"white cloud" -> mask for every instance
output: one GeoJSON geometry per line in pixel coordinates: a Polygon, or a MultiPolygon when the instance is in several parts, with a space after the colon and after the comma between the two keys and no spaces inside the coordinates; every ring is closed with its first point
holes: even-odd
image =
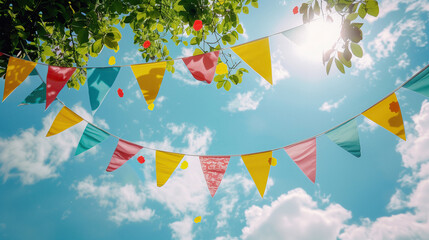
{"type": "Polygon", "coordinates": [[[406,10],[405,11],[407,12],[414,11],[420,12],[427,11],[425,12],[429,11],[429,3],[426,1],[420,1],[418,0],[413,3],[407,6],[406,10]]]}
{"type": "Polygon", "coordinates": [[[338,204],[330,204],[324,209],[319,208],[318,205],[303,189],[297,188],[282,195],[270,205],[265,205],[262,207],[252,206],[245,211],[246,225],[242,230],[242,239],[249,239],[335,239],[344,225],[344,221],[351,219],[351,213],[338,204]]]}
{"type": "Polygon", "coordinates": [[[358,70],[362,70],[373,69],[374,63],[374,61],[370,54],[366,53],[361,57],[363,58],[356,58],[358,57],[353,58],[354,60],[355,67],[357,70],[352,74],[354,75],[358,75],[358,70]]]}
{"type": "Polygon", "coordinates": [[[185,129],[186,125],[183,123],[179,125],[178,125],[174,123],[169,123],[166,125],[168,129],[173,133],[171,134],[177,135],[181,135],[185,129]]]}
{"type": "Polygon", "coordinates": [[[189,216],[186,216],[183,220],[174,222],[168,225],[170,226],[170,227],[173,231],[172,237],[175,239],[186,240],[192,240],[194,236],[192,233],[192,229],[193,221],[189,216]]]}
{"type": "Polygon", "coordinates": [[[337,109],[342,102],[346,99],[346,96],[344,96],[344,97],[335,102],[332,101],[334,100],[325,101],[319,108],[320,111],[331,112],[332,109],[337,109]]]}
{"type": "Polygon", "coordinates": [[[410,65],[410,59],[408,57],[407,53],[404,53],[398,57],[397,60],[398,62],[397,67],[400,68],[404,69],[410,65]]]}
{"type": "Polygon", "coordinates": [[[375,131],[375,130],[378,126],[378,124],[369,119],[365,117],[364,116],[364,120],[363,123],[358,126],[358,128],[362,131],[372,132],[375,131]]]}
{"type": "Polygon", "coordinates": [[[263,95],[260,93],[256,93],[256,91],[248,91],[250,92],[242,93],[237,93],[236,97],[228,103],[227,107],[223,107],[222,110],[225,110],[231,112],[254,110],[258,108],[260,102],[263,98],[263,95]]]}
{"type": "Polygon", "coordinates": [[[129,64],[130,63],[141,63],[143,60],[141,54],[138,50],[133,50],[135,51],[126,52],[124,55],[123,59],[122,59],[125,63],[129,64]]]}
{"type": "MultiPolygon", "coordinates": [[[[23,129],[16,135],[6,138],[0,138],[0,171],[4,181],[12,177],[19,178],[23,185],[32,184],[44,179],[54,178],[59,177],[58,168],[67,161],[74,152],[85,126],[84,122],[70,128],[59,134],[49,137],[45,137],[48,131],[51,126],[56,114],[59,112],[59,108],[55,108],[52,112],[43,119],[43,127],[40,131],[33,128],[23,129]]],[[[71,109],[87,120],[92,121],[92,116],[81,107],[77,106],[71,109]]],[[[108,127],[104,120],[98,119],[96,123],[108,127]]]]}
{"type": "Polygon", "coordinates": [[[410,34],[410,37],[415,44],[419,47],[424,47],[427,43],[427,37],[425,31],[425,23],[421,19],[417,19],[412,19],[401,20],[395,24],[392,23],[385,28],[377,35],[373,41],[368,44],[368,48],[376,53],[376,56],[378,59],[388,57],[394,50],[396,44],[399,38],[405,33],[410,34]]]}
{"type": "Polygon", "coordinates": [[[108,210],[109,220],[113,221],[119,225],[123,222],[138,222],[151,219],[155,214],[154,210],[143,207],[146,200],[146,194],[142,185],[136,186],[130,184],[120,185],[116,183],[102,180],[98,186],[95,179],[91,176],[90,176],[72,186],[78,193],[78,198],[93,198],[97,199],[100,206],[108,210]]]}
{"type": "Polygon", "coordinates": [[[422,104],[420,112],[412,117],[413,124],[406,124],[407,130],[407,141],[398,143],[396,150],[402,155],[402,159],[403,165],[412,172],[406,175],[399,180],[405,184],[401,187],[411,187],[411,194],[405,195],[403,189],[397,189],[395,193],[392,197],[387,207],[388,210],[403,210],[408,208],[412,209],[404,213],[376,218],[372,223],[369,219],[365,219],[361,224],[355,224],[348,226],[340,236],[341,239],[428,239],[429,233],[429,205],[427,204],[429,201],[429,152],[427,149],[429,142],[429,132],[425,131],[429,125],[429,103],[426,99],[422,104]]]}
{"type": "Polygon", "coordinates": [[[278,49],[275,51],[273,51],[272,56],[272,75],[273,85],[269,84],[263,77],[259,78],[259,85],[265,87],[263,88],[268,89],[277,84],[282,80],[290,77],[290,76],[289,72],[285,69],[286,61],[287,61],[282,52],[278,49]]]}

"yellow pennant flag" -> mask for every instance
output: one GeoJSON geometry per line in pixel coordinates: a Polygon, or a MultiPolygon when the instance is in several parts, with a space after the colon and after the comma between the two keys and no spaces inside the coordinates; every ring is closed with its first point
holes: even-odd
{"type": "Polygon", "coordinates": [[[402,139],[406,141],[404,126],[400,107],[395,92],[374,106],[362,113],[366,117],[388,130],[402,139]]]}
{"type": "Polygon", "coordinates": [[[256,185],[261,196],[262,198],[263,196],[265,191],[269,173],[270,169],[270,163],[272,159],[272,152],[270,151],[271,152],[266,152],[246,155],[242,155],[242,159],[244,163],[256,185]]]}
{"type": "Polygon", "coordinates": [[[155,100],[158,94],[162,82],[166,67],[167,62],[155,62],[157,63],[145,64],[135,65],[131,65],[131,68],[137,80],[146,101],[148,105],[151,105],[155,100]]]}
{"type": "Polygon", "coordinates": [[[184,156],[183,154],[173,153],[164,152],[160,151],[156,151],[156,170],[157,186],[160,187],[164,185],[177,167],[183,158],[184,156]]]}
{"type": "Polygon", "coordinates": [[[255,41],[244,44],[236,47],[232,47],[231,50],[233,51],[254,70],[259,74],[267,81],[272,85],[272,71],[270,51],[269,42],[269,37],[259,40],[255,41]]]}
{"type": "Polygon", "coordinates": [[[38,63],[28,61],[21,59],[13,57],[10,57],[8,63],[5,81],[4,91],[3,95],[3,99],[2,102],[22,83],[33,70],[37,64],[38,63]]]}
{"type": "Polygon", "coordinates": [[[83,120],[81,117],[65,106],[60,110],[60,111],[54,120],[54,121],[46,136],[47,137],[58,134],[59,133],[75,125],[83,120]]]}

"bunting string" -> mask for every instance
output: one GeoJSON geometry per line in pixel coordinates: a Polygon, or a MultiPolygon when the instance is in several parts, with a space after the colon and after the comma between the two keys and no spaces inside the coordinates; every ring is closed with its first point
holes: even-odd
{"type": "MultiPolygon", "coordinates": [[[[156,148],[146,147],[125,140],[103,129],[72,111],[57,96],[76,68],[49,66],[46,84],[36,67],[36,63],[9,56],[9,63],[6,75],[3,102],[12,91],[22,83],[34,68],[43,83],[24,100],[33,99],[34,103],[43,103],[41,97],[45,97],[46,108],[56,99],[63,107],[57,115],[46,136],[55,135],[83,121],[87,124],[77,147],[75,155],[79,154],[93,147],[110,136],[118,139],[117,145],[106,171],[113,172],[129,160],[143,148],[155,151],[157,187],[163,186],[168,180],[180,163],[186,168],[187,163],[181,161],[186,156],[199,157],[201,165],[210,193],[213,197],[219,186],[231,157],[241,157],[261,196],[264,195],[271,166],[276,166],[277,160],[271,156],[274,151],[284,149],[289,156],[309,179],[314,183],[316,179],[316,166],[317,138],[324,135],[340,147],[356,157],[361,155],[358,131],[355,119],[361,114],[406,141],[405,130],[400,106],[395,92],[404,87],[429,97],[429,64],[411,77],[386,96],[375,103],[362,112],[329,129],[311,137],[289,145],[258,152],[243,154],[219,155],[199,155],[191,153],[180,153],[160,150],[156,148]]],[[[231,48],[234,52],[267,81],[272,84],[272,72],[270,60],[269,41],[268,36],[247,43],[238,45],[231,48]],[[264,59],[265,66],[258,64],[259,59],[264,59]]],[[[147,63],[130,65],[140,87],[144,97],[151,111],[161,85],[166,66],[166,61],[151,63],[151,68],[147,63]]],[[[121,66],[112,66],[107,69],[91,67],[88,83],[92,111],[96,111],[114,82],[121,66]]],[[[179,58],[174,60],[182,59],[194,77],[200,81],[210,82],[214,74],[214,68],[219,52],[211,52],[201,56],[179,58]]]]}

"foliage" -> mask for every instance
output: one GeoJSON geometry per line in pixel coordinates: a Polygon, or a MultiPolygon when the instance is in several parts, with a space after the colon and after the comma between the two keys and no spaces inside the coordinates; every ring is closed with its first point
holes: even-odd
{"type": "Polygon", "coordinates": [[[379,8],[377,0],[311,0],[310,2],[304,3],[300,6],[299,11],[302,15],[304,24],[310,21],[316,16],[321,15],[324,20],[332,22],[334,15],[339,15],[341,18],[341,36],[333,46],[323,54],[323,62],[326,66],[326,71],[328,75],[333,62],[335,60],[335,64],[340,72],[345,73],[344,65],[345,66],[351,69],[352,63],[351,64],[352,54],[360,58],[363,56],[363,51],[359,43],[363,38],[362,29],[363,23],[357,21],[358,17],[363,20],[368,15],[377,17],[379,13],[379,8]]]}
{"type": "MultiPolygon", "coordinates": [[[[172,42],[176,45],[182,44],[186,46],[191,45],[197,47],[193,55],[221,49],[226,45],[231,45],[235,43],[243,32],[243,28],[239,21],[239,13],[249,14],[249,6],[258,7],[258,0],[142,0],[91,0],[79,1],[57,0],[0,0],[0,51],[23,58],[27,54],[34,61],[41,61],[50,65],[67,66],[86,66],[90,56],[96,58],[104,47],[119,51],[118,43],[122,37],[117,25],[123,28],[127,24],[131,27],[134,33],[134,43],[140,46],[139,50],[146,62],[152,61],[171,60],[167,44],[172,42]],[[201,20],[205,26],[199,31],[193,30],[192,25],[196,19],[201,20]],[[152,45],[148,48],[142,47],[148,39],[152,45]],[[192,39],[188,42],[184,40],[186,36],[192,39]]],[[[229,90],[231,83],[236,84],[241,83],[243,74],[246,70],[237,69],[238,63],[233,61],[230,55],[222,53],[219,61],[226,63],[230,73],[223,74],[223,82],[224,89],[229,90]],[[236,72],[231,74],[235,68],[236,72]]],[[[86,82],[86,69],[82,69],[74,74],[67,85],[77,89],[86,82]]],[[[7,63],[7,58],[0,58],[0,77],[5,74],[7,63]]],[[[174,73],[173,61],[168,61],[167,70],[174,73]]]]}

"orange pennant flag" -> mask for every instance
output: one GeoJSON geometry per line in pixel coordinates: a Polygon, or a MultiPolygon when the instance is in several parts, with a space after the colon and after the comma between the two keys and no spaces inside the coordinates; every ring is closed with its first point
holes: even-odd
{"type": "Polygon", "coordinates": [[[162,82],[166,67],[167,62],[158,62],[149,64],[131,65],[131,68],[137,80],[146,101],[148,105],[153,104],[158,94],[162,82]]]}
{"type": "Polygon", "coordinates": [[[236,47],[232,47],[231,50],[233,51],[254,70],[272,85],[273,84],[272,77],[272,71],[270,51],[269,39],[268,37],[260,40],[255,41],[240,45],[236,47]]]}
{"type": "Polygon", "coordinates": [[[37,63],[13,57],[10,57],[8,63],[5,81],[3,97],[2,103],[23,81],[24,81],[33,70],[37,64],[37,63]]]}
{"type": "Polygon", "coordinates": [[[60,110],[60,111],[54,120],[46,136],[47,137],[58,134],[59,133],[75,125],[83,120],[81,117],[65,106],[60,110]]]}
{"type": "Polygon", "coordinates": [[[399,137],[404,140],[406,140],[405,131],[400,106],[395,93],[393,93],[377,104],[361,114],[363,115],[381,126],[399,137]]]}
{"type": "Polygon", "coordinates": [[[265,152],[253,154],[246,155],[242,155],[242,159],[244,163],[256,185],[261,197],[264,195],[269,174],[270,170],[272,155],[272,151],[268,152],[265,152]]]}

